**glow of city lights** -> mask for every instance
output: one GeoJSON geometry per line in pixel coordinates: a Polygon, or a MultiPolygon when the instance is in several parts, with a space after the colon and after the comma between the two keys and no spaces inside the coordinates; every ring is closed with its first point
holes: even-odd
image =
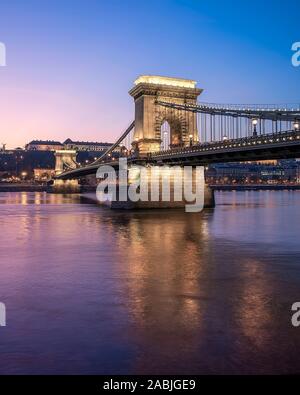
{"type": "Polygon", "coordinates": [[[190,80],[178,78],[174,78],[158,76],[141,76],[135,81],[135,85],[137,85],[141,83],[151,84],[162,85],[169,85],[175,87],[190,88],[194,89],[196,86],[197,82],[193,80],[190,80]]]}

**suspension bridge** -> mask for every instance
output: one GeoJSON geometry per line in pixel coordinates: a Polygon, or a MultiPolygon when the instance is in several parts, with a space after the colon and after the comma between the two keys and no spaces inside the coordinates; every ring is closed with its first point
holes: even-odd
{"type": "Polygon", "coordinates": [[[112,153],[121,147],[121,156],[126,156],[129,164],[141,163],[147,163],[153,166],[170,165],[207,165],[211,163],[293,158],[300,157],[300,104],[264,105],[249,105],[202,103],[197,100],[203,91],[195,86],[197,81],[157,76],[141,76],[135,82],[134,86],[129,93],[133,97],[135,104],[135,118],[110,148],[99,158],[94,162],[85,166],[80,166],[74,162],[74,153],[66,152],[65,161],[62,153],[58,154],[60,160],[56,180],[63,180],[77,179],[84,176],[96,173],[100,165],[105,163],[117,168],[118,162],[112,153]]]}

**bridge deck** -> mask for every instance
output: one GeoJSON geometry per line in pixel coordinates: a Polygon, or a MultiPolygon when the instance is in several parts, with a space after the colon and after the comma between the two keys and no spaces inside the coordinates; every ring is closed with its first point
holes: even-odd
{"type": "Polygon", "coordinates": [[[158,152],[151,155],[152,160],[159,162],[170,163],[183,163],[190,162],[204,164],[223,162],[236,162],[261,160],[294,158],[300,155],[300,132],[288,131],[287,132],[270,135],[255,136],[246,138],[210,143],[196,145],[179,149],[174,149],[158,152]]]}
{"type": "MultiPolygon", "coordinates": [[[[287,132],[270,135],[264,135],[212,143],[199,144],[183,148],[157,152],[143,158],[132,157],[128,157],[128,163],[149,162],[160,164],[181,164],[206,165],[211,163],[251,161],[273,159],[284,159],[300,157],[300,131],[287,131],[287,132]]],[[[77,178],[96,173],[100,165],[109,165],[116,168],[118,167],[118,161],[108,161],[110,162],[97,163],[65,172],[56,178],[59,179],[68,179],[77,178]]]]}

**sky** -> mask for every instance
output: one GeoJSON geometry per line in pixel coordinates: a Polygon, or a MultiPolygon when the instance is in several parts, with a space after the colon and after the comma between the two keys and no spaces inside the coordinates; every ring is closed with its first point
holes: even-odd
{"type": "Polygon", "coordinates": [[[0,0],[0,41],[6,45],[7,67],[0,67],[0,143],[6,143],[9,148],[23,146],[32,139],[47,139],[63,141],[68,138],[75,140],[113,142],[134,119],[134,106],[132,98],[128,94],[137,76],[144,74],[159,75],[194,79],[204,91],[200,99],[205,102],[228,103],[300,103],[300,69],[292,66],[292,44],[300,40],[299,18],[300,12],[300,0],[255,0],[251,1],[229,0],[147,0],[0,0]]]}

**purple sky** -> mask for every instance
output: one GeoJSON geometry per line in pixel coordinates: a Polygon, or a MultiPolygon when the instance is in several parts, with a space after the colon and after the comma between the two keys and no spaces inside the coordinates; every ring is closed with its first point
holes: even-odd
{"type": "Polygon", "coordinates": [[[0,143],[7,143],[8,147],[24,146],[31,139],[57,139],[62,141],[69,137],[78,140],[114,141],[134,118],[134,106],[128,91],[139,74],[155,74],[195,79],[204,92],[201,100],[210,102],[233,103],[300,103],[300,69],[291,65],[291,47],[293,42],[300,41],[298,22],[300,7],[298,0],[278,1],[216,1],[211,3],[199,0],[153,0],[149,2],[133,0],[88,1],[80,0],[26,1],[2,0],[0,7],[0,41],[7,46],[7,67],[0,67],[0,143]]]}

